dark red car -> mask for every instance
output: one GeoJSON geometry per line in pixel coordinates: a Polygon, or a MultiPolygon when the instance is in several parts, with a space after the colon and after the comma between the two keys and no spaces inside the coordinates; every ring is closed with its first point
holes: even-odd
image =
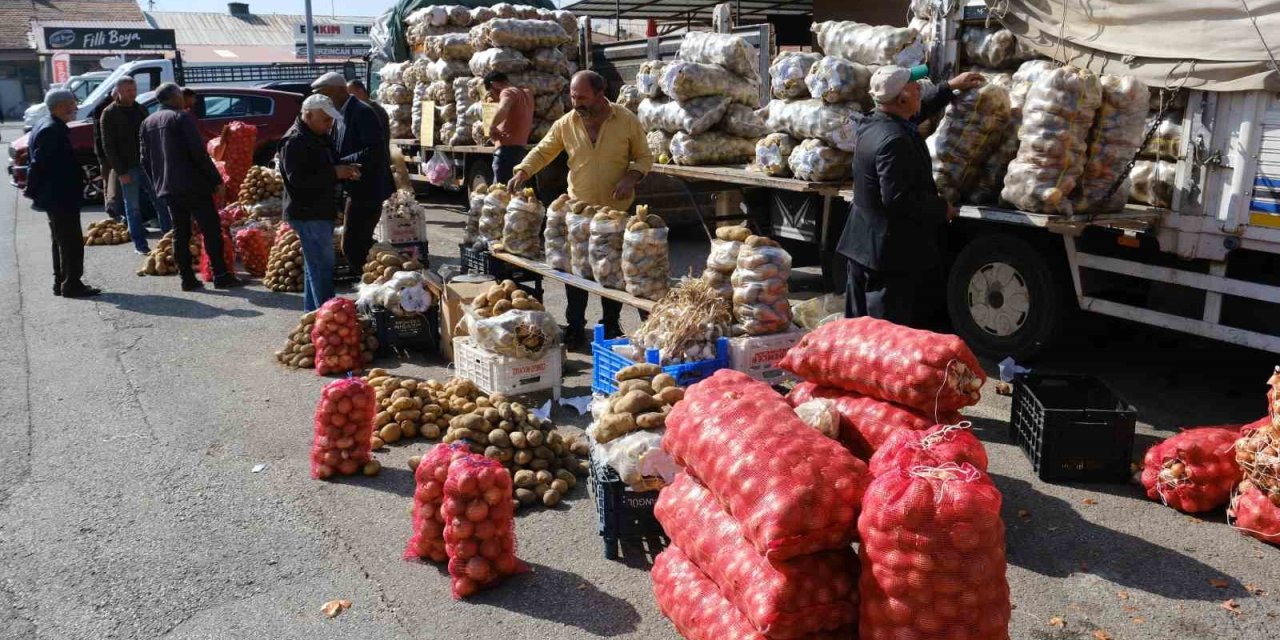
{"type": "MultiPolygon", "coordinates": [[[[237,119],[253,125],[259,129],[254,159],[256,164],[268,164],[274,155],[280,139],[299,115],[303,97],[296,93],[241,87],[197,88],[198,94],[195,110],[199,121],[199,128],[206,141],[220,135],[223,126],[237,119]]],[[[86,177],[85,201],[101,201],[103,192],[103,180],[94,150],[91,123],[87,120],[69,123],[70,137],[86,177]]],[[[20,189],[25,188],[27,160],[27,135],[23,134],[9,146],[10,162],[8,168],[11,183],[20,189]]],[[[140,96],[138,100],[153,114],[159,107],[151,91],[140,96]]]]}

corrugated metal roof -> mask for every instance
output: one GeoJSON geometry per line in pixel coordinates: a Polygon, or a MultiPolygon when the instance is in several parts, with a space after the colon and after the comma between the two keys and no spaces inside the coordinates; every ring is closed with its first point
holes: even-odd
{"type": "MultiPolygon", "coordinates": [[[[295,43],[293,32],[297,25],[305,22],[305,16],[285,14],[253,14],[245,16],[234,16],[227,13],[199,12],[144,12],[155,28],[174,29],[178,46],[195,45],[288,46],[291,50],[295,43]]],[[[351,24],[370,25],[377,19],[370,17],[347,17],[313,16],[313,24],[351,24]]]]}

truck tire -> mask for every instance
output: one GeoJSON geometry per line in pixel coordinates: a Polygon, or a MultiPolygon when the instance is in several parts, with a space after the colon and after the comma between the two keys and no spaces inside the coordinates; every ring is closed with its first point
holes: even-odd
{"type": "Polygon", "coordinates": [[[1022,239],[1006,234],[993,234],[976,238],[961,250],[950,270],[947,282],[947,309],[953,328],[976,353],[997,358],[1011,356],[1020,361],[1036,356],[1056,339],[1062,327],[1067,307],[1063,288],[1058,285],[1054,269],[1043,252],[1022,239]]]}
{"type": "Polygon", "coordinates": [[[467,163],[465,186],[467,195],[481,188],[487,189],[493,181],[492,166],[491,156],[486,156],[482,154],[477,154],[467,163]]]}

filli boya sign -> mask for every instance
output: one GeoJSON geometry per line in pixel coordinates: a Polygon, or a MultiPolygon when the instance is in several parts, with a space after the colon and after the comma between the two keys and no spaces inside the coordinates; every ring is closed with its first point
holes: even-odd
{"type": "Polygon", "coordinates": [[[176,48],[174,31],[169,29],[97,28],[71,27],[46,27],[42,28],[45,50],[84,50],[109,51],[172,50],[176,48]]]}

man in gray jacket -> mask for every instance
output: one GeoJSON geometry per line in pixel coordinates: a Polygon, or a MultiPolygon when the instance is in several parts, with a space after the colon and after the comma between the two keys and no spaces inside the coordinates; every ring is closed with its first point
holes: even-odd
{"type": "Polygon", "coordinates": [[[222,179],[206,150],[194,117],[184,110],[184,100],[181,88],[174,83],[164,83],[157,89],[156,96],[162,107],[144,120],[140,128],[140,151],[141,163],[157,194],[167,206],[174,226],[174,258],[181,275],[183,291],[191,291],[203,288],[203,284],[196,278],[189,246],[193,219],[202,232],[205,251],[208,255],[214,276],[213,286],[220,289],[242,286],[243,282],[229,270],[224,258],[220,219],[213,200],[215,192],[222,185],[222,179]]]}

